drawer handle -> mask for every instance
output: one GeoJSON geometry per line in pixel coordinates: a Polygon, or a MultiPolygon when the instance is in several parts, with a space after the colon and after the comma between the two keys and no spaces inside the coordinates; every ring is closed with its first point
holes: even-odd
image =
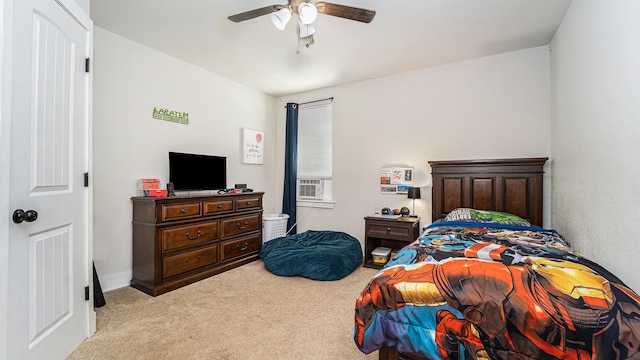
{"type": "Polygon", "coordinates": [[[242,230],[243,230],[247,228],[249,224],[248,221],[245,221],[245,223],[243,227],[239,222],[236,224],[239,229],[242,230]]]}
{"type": "Polygon", "coordinates": [[[223,207],[223,205],[219,204],[217,207],[220,209],[224,208],[223,207]]]}
{"type": "Polygon", "coordinates": [[[252,204],[253,203],[249,201],[245,204],[248,206],[251,206],[252,204]]]}
{"type": "Polygon", "coordinates": [[[195,237],[191,237],[190,233],[188,232],[186,232],[185,237],[186,235],[189,240],[194,240],[198,239],[201,235],[201,231],[199,230],[198,230],[196,235],[195,237]]]}
{"type": "Polygon", "coordinates": [[[243,251],[247,249],[248,247],[248,243],[245,243],[242,247],[239,245],[237,245],[237,248],[241,251],[243,251]]]}
{"type": "MultiPolygon", "coordinates": [[[[196,261],[201,259],[201,257],[199,254],[196,259],[196,261]]],[[[188,263],[190,259],[188,258],[186,258],[185,261],[185,263],[188,263]]]]}
{"type": "Polygon", "coordinates": [[[186,214],[187,212],[188,211],[184,208],[183,208],[179,211],[183,214],[186,214]]]}

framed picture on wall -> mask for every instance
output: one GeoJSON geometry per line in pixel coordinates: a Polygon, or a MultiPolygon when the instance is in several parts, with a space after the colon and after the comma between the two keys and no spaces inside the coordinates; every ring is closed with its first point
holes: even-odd
{"type": "Polygon", "coordinates": [[[242,132],[242,162],[246,164],[263,164],[264,158],[264,133],[256,130],[244,128],[242,132]]]}

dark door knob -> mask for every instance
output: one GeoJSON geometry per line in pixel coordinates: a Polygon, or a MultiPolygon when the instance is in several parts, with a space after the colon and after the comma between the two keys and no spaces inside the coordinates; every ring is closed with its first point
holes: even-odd
{"type": "Polygon", "coordinates": [[[17,224],[21,223],[24,221],[28,222],[32,222],[36,220],[38,216],[38,213],[34,210],[29,210],[25,211],[21,209],[18,209],[14,211],[13,216],[13,222],[17,224]]]}

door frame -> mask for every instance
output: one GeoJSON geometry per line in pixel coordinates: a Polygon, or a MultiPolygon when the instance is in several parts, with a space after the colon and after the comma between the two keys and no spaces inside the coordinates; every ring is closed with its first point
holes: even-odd
{"type": "MultiPolygon", "coordinates": [[[[12,7],[11,0],[0,0],[0,40],[0,168],[8,168],[10,160],[10,118],[11,90],[12,86],[10,61],[12,54],[5,49],[12,47],[11,15],[12,7]]],[[[10,173],[3,170],[0,174],[0,204],[7,204],[0,207],[0,324],[7,324],[8,298],[8,278],[9,228],[9,185],[10,173]]],[[[8,326],[4,325],[0,327],[0,357],[6,357],[7,351],[7,336],[8,326]]]]}
{"type": "MultiPolygon", "coordinates": [[[[10,162],[12,102],[12,90],[13,24],[13,3],[21,0],[0,0],[0,139],[0,168],[10,170],[0,172],[0,204],[6,204],[0,207],[0,325],[0,355],[0,359],[6,357],[8,349],[7,344],[7,335],[11,324],[8,324],[8,286],[9,276],[8,272],[9,234],[11,210],[9,205],[10,195],[10,178],[11,166],[10,162]]],[[[90,298],[88,305],[88,338],[96,332],[96,317],[93,305],[93,284],[91,283],[93,267],[93,202],[92,179],[89,175],[89,186],[87,190],[87,200],[85,218],[86,226],[87,252],[86,257],[87,261],[85,271],[89,280],[90,298]]],[[[86,56],[93,61],[93,23],[88,14],[73,0],[51,0],[56,2],[72,16],[86,29],[88,36],[88,47],[86,56]]],[[[91,63],[90,73],[87,78],[86,111],[86,139],[87,149],[85,154],[86,164],[85,172],[92,174],[92,98],[93,80],[91,63]]]]}

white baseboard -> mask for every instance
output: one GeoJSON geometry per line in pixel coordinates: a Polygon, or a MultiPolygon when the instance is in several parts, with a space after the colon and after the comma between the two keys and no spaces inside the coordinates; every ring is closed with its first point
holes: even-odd
{"type": "Polygon", "coordinates": [[[99,281],[103,292],[114,290],[120,288],[129,286],[132,278],[132,271],[125,272],[111,275],[103,276],[99,276],[99,281]]]}

